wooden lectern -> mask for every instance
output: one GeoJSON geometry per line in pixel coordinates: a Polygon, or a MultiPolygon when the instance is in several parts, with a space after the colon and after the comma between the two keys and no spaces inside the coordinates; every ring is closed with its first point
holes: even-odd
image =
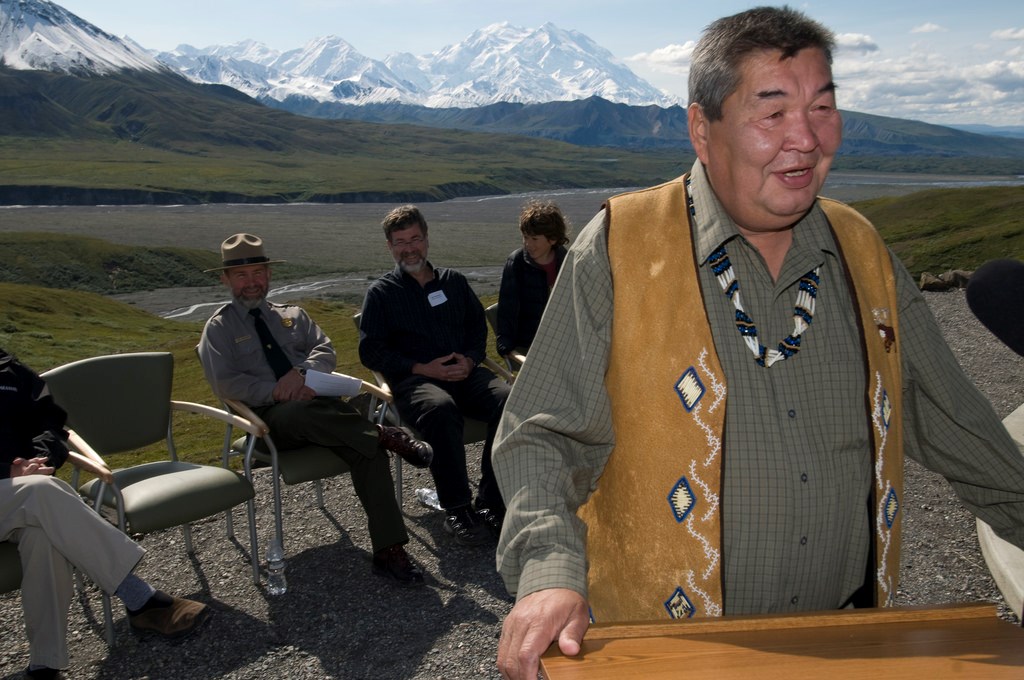
{"type": "Polygon", "coordinates": [[[1024,679],[1024,629],[998,618],[992,605],[967,604],[930,608],[907,608],[856,610],[777,616],[767,615],[655,623],[591,625],[577,657],[564,657],[555,643],[541,659],[541,673],[549,680],[617,680],[633,678],[651,680],[684,678],[724,680],[775,679],[780,680],[930,678],[1024,679]]]}

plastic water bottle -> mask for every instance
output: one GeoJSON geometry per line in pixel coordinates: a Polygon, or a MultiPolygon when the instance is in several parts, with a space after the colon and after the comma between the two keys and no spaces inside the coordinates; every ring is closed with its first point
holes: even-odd
{"type": "Polygon", "coordinates": [[[282,547],[280,541],[275,538],[271,542],[267,551],[267,584],[266,589],[269,594],[275,596],[282,595],[287,592],[287,583],[285,573],[286,567],[282,547]]]}
{"type": "Polygon", "coordinates": [[[443,509],[438,499],[436,491],[434,489],[426,488],[419,488],[415,490],[415,495],[422,505],[437,510],[441,510],[443,509]]]}

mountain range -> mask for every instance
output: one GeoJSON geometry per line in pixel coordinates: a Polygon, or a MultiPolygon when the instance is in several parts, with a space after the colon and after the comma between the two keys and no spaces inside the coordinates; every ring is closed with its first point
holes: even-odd
{"type": "MultiPolygon", "coordinates": [[[[381,164],[405,143],[404,153],[434,141],[425,131],[442,127],[452,134],[433,133],[448,162],[458,145],[456,130],[555,140],[583,147],[613,147],[644,151],[661,173],[668,152],[680,151],[679,161],[691,154],[685,108],[647,84],[588,37],[547,24],[535,30],[499,24],[477,31],[464,42],[421,57],[398,53],[381,62],[365,58],[339,37],[318,38],[302,48],[279,53],[252,41],[200,50],[183,45],[172,53],[152,53],[126,38],[115,37],[47,0],[0,0],[0,144],[6,137],[126,141],[199,158],[211,148],[238,148],[245,152],[350,154],[358,139],[359,156],[381,164]]],[[[925,123],[844,111],[843,167],[876,170],[1023,174],[1024,139],[974,133],[925,123]]],[[[542,178],[534,168],[501,166],[482,182],[469,171],[519,160],[524,165],[534,152],[553,158],[573,155],[556,148],[515,152],[507,138],[489,144],[503,148],[502,159],[460,157],[463,171],[452,170],[452,181],[436,195],[538,186],[562,174],[566,185],[609,179],[611,175],[572,176],[549,163],[542,178]]],[[[631,171],[616,178],[624,183],[637,178],[638,159],[630,156],[631,171]]],[[[489,145],[480,137],[461,147],[483,149],[489,145]]],[[[593,159],[604,165],[613,155],[593,159]]],[[[197,195],[212,196],[207,186],[197,195]]]]}
{"type": "Polygon", "coordinates": [[[171,52],[147,52],[130,40],[115,38],[48,0],[0,0],[0,46],[4,63],[11,68],[34,68],[71,73],[94,72],[107,73],[116,68],[156,70],[167,67],[198,83],[228,85],[260,101],[306,100],[353,104],[396,103],[438,107],[473,107],[501,102],[531,103],[575,100],[593,96],[627,104],[667,106],[681,102],[644,81],[607,50],[579,32],[561,29],[550,23],[530,30],[501,22],[476,31],[461,42],[426,55],[395,52],[382,61],[364,56],[338,35],[318,37],[299,48],[282,52],[253,41],[201,48],[183,44],[171,52]]]}
{"type": "Polygon", "coordinates": [[[355,104],[401,103],[431,107],[474,107],[502,102],[531,103],[575,100],[592,96],[634,105],[673,105],[680,100],[660,91],[636,75],[610,53],[579,32],[563,30],[550,23],[530,30],[501,22],[476,31],[460,43],[420,57],[409,53],[390,54],[382,61],[365,57],[339,36],[317,37],[301,48],[280,52],[253,41],[198,49],[188,45],[154,55],[158,61],[172,67],[196,82],[227,84],[261,101],[301,100],[355,104]]]}

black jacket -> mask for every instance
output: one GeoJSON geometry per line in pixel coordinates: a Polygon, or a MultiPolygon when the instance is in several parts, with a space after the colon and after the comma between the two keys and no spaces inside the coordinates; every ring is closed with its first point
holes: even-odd
{"type": "MultiPolygon", "coordinates": [[[[504,355],[517,348],[528,349],[534,338],[549,297],[547,278],[544,270],[534,263],[524,249],[520,248],[509,255],[504,268],[500,285],[497,316],[496,343],[498,353],[504,355]]],[[[555,248],[556,272],[560,270],[568,249],[560,245],[555,248]]]]}
{"type": "Polygon", "coordinates": [[[0,479],[10,478],[10,463],[16,458],[46,457],[50,466],[59,467],[68,457],[65,427],[66,413],[54,402],[44,381],[34,372],[0,348],[0,479]]]}

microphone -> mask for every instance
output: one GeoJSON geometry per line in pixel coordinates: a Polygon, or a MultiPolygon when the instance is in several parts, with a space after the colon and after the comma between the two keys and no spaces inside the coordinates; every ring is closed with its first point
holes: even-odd
{"type": "Polygon", "coordinates": [[[1014,259],[996,259],[985,263],[971,275],[966,290],[966,299],[970,309],[982,324],[1000,340],[1019,355],[1024,356],[1024,262],[1014,259]]]}

